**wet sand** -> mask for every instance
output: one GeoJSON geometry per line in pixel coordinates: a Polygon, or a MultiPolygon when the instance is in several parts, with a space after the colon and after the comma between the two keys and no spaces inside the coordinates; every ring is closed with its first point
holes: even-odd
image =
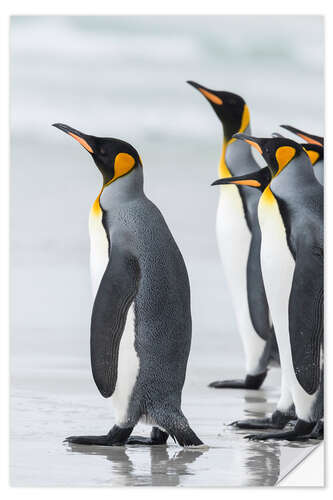
{"type": "MultiPolygon", "coordinates": [[[[182,449],[169,438],[167,446],[147,447],[143,446],[109,447],[70,445],[61,442],[68,435],[78,434],[105,433],[113,425],[112,410],[108,401],[102,399],[96,392],[87,369],[69,358],[66,363],[58,359],[56,366],[46,366],[42,369],[25,371],[24,363],[16,367],[16,386],[12,400],[11,485],[16,486],[187,486],[273,486],[280,480],[315,447],[316,442],[301,443],[275,442],[251,442],[243,438],[248,432],[225,425],[238,418],[265,416],[271,412],[279,395],[273,384],[278,380],[278,369],[272,372],[262,390],[256,391],[234,390],[215,390],[205,387],[205,381],[209,381],[218,373],[215,366],[206,369],[200,384],[190,374],[198,370],[195,361],[191,363],[188,380],[183,395],[183,409],[193,428],[210,449],[206,450],[182,449]],[[33,391],[33,380],[38,381],[39,391],[33,391]],[[31,391],[25,390],[28,383],[31,391]]],[[[150,430],[148,426],[140,424],[135,428],[135,434],[149,435],[150,430]]]]}

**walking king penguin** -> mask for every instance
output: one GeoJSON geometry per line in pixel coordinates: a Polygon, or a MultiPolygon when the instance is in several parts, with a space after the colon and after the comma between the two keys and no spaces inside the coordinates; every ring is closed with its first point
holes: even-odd
{"type": "Polygon", "coordinates": [[[288,125],[282,125],[280,126],[297,135],[301,138],[306,141],[306,144],[301,144],[307,151],[310,157],[311,163],[315,166],[314,171],[316,178],[323,186],[324,166],[323,158],[324,138],[319,136],[318,136],[307,133],[301,130],[288,125]]]}
{"type": "Polygon", "coordinates": [[[91,243],[91,268],[96,295],[93,307],[91,323],[91,360],[93,377],[100,392],[105,398],[112,397],[115,413],[115,424],[105,436],[70,436],[65,441],[72,443],[93,445],[152,444],[165,444],[170,434],[181,446],[199,446],[203,444],[192,430],[180,407],[182,391],[191,341],[191,321],[189,280],[182,256],[159,210],[144,194],[142,162],[136,150],[129,143],[113,138],[103,138],[87,135],[64,124],[53,125],[76,139],[90,154],[103,177],[103,186],[91,210],[89,223],[91,243]],[[129,437],[134,427],[140,420],[153,426],[151,438],[129,437]]]}
{"type": "Polygon", "coordinates": [[[261,262],[265,288],[278,342],[281,366],[281,395],[276,410],[270,419],[247,421],[235,423],[238,427],[249,428],[283,428],[291,417],[294,409],[298,420],[293,430],[285,432],[252,435],[248,436],[252,439],[278,439],[297,440],[309,437],[318,437],[322,434],[323,400],[323,188],[316,179],[308,156],[301,145],[289,139],[281,138],[260,139],[243,134],[236,134],[235,138],[241,139],[256,148],[268,163],[267,167],[247,175],[216,180],[214,184],[240,184],[257,188],[262,193],[258,206],[258,216],[262,234],[261,251],[261,262]]]}
{"type": "MultiPolygon", "coordinates": [[[[244,380],[228,380],[211,382],[210,386],[217,388],[236,388],[259,389],[267,374],[267,368],[271,362],[278,363],[278,354],[274,331],[271,321],[263,283],[260,262],[260,243],[261,237],[257,214],[257,206],[259,199],[259,193],[236,185],[232,187],[221,186],[216,223],[218,246],[233,304],[239,332],[241,336],[246,362],[246,376],[244,380]]],[[[189,80],[188,83],[200,91],[210,103],[223,126],[224,134],[222,152],[219,169],[220,178],[249,173],[260,169],[254,159],[249,145],[236,140],[231,136],[238,132],[250,133],[250,121],[249,110],[243,98],[230,92],[212,90],[189,80]]]]}

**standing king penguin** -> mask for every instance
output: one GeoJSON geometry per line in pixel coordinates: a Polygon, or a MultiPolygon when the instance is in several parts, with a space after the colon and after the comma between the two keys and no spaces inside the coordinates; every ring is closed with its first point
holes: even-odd
{"type": "Polygon", "coordinates": [[[262,419],[234,422],[240,428],[283,428],[290,419],[295,408],[297,421],[293,430],[276,433],[260,434],[245,436],[254,439],[278,439],[297,440],[312,437],[319,437],[322,431],[323,403],[323,188],[316,179],[308,156],[300,144],[285,138],[260,139],[243,134],[236,134],[235,137],[257,148],[269,165],[259,171],[242,176],[217,180],[214,184],[240,184],[257,188],[262,193],[258,206],[258,216],[262,234],[261,251],[261,262],[266,293],[275,328],[279,348],[281,367],[281,395],[276,410],[270,419],[262,419]]]}
{"type": "MultiPolygon", "coordinates": [[[[211,382],[210,386],[217,388],[234,388],[259,389],[267,374],[268,365],[272,362],[278,365],[278,354],[275,335],[271,321],[262,276],[260,261],[260,243],[261,237],[257,214],[257,206],[259,199],[259,192],[249,190],[238,185],[231,187],[221,186],[216,223],[217,240],[220,254],[232,299],[238,327],[244,349],[246,365],[246,376],[244,380],[228,380],[211,382]]],[[[228,177],[245,174],[260,169],[254,159],[249,145],[236,140],[231,136],[238,132],[250,133],[250,119],[249,110],[243,98],[230,92],[211,90],[192,81],[187,82],[201,92],[211,105],[223,126],[224,136],[219,171],[220,177],[228,177]]]]}
{"type": "Polygon", "coordinates": [[[301,138],[306,141],[306,144],[302,144],[307,151],[310,157],[312,164],[316,167],[314,170],[315,175],[318,181],[323,185],[324,169],[323,154],[324,142],[324,138],[319,136],[313,135],[291,126],[287,125],[281,125],[281,127],[297,135],[301,138]]]}
{"type": "Polygon", "coordinates": [[[53,125],[73,137],[88,151],[103,176],[103,186],[91,210],[89,225],[91,242],[91,267],[93,288],[95,295],[91,323],[91,361],[93,377],[101,394],[107,398],[112,396],[116,423],[105,436],[73,436],[66,438],[67,442],[86,445],[165,444],[170,434],[181,446],[199,446],[203,444],[190,427],[181,410],[181,395],[184,382],[191,341],[190,287],[186,268],[181,254],[159,210],[144,194],[142,162],[136,150],[129,143],[113,138],[103,138],[87,135],[64,124],[53,125]],[[130,435],[134,427],[140,420],[153,426],[150,439],[130,435]]]}

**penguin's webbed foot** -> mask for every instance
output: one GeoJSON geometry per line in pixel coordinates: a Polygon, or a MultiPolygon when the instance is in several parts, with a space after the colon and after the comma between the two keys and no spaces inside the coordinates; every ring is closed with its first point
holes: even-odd
{"type": "Polygon", "coordinates": [[[316,424],[310,435],[312,439],[317,439],[322,440],[324,437],[324,422],[320,420],[316,423],[316,424]]]}
{"type": "Polygon", "coordinates": [[[126,444],[127,440],[131,433],[134,427],[128,428],[122,428],[116,425],[114,425],[107,435],[95,436],[69,436],[63,441],[72,444],[88,445],[109,446],[121,446],[126,444]]]}
{"type": "Polygon", "coordinates": [[[295,441],[305,441],[309,439],[322,440],[323,440],[324,436],[324,424],[322,421],[318,421],[312,431],[308,434],[302,436],[302,435],[295,438],[295,441]]]}
{"type": "Polygon", "coordinates": [[[267,375],[267,371],[257,375],[247,375],[244,380],[240,379],[230,380],[219,381],[215,381],[209,384],[209,387],[216,388],[223,388],[246,389],[250,389],[255,390],[259,389],[267,375]]]}
{"type": "Polygon", "coordinates": [[[229,426],[233,426],[238,428],[241,429],[282,429],[284,426],[279,425],[272,422],[271,418],[264,418],[262,419],[252,419],[235,421],[229,424],[229,426]]]}
{"type": "Polygon", "coordinates": [[[311,434],[316,424],[311,423],[298,419],[293,430],[277,433],[268,433],[250,434],[243,437],[252,441],[267,440],[273,439],[274,440],[300,441],[311,439],[311,434]]]}
{"type": "Polygon", "coordinates": [[[127,440],[126,444],[135,445],[144,445],[148,446],[157,445],[162,445],[166,444],[169,434],[163,431],[156,427],[153,427],[150,438],[143,437],[139,436],[132,436],[127,440]]]}
{"type": "Polygon", "coordinates": [[[123,445],[125,443],[119,443],[111,442],[107,435],[103,435],[99,436],[70,436],[68,437],[63,441],[72,444],[92,445],[109,446],[123,445]]]}
{"type": "Polygon", "coordinates": [[[228,425],[236,427],[240,429],[283,429],[290,419],[290,416],[279,411],[280,410],[275,410],[271,417],[264,418],[260,419],[247,419],[243,420],[235,421],[228,425]]]}

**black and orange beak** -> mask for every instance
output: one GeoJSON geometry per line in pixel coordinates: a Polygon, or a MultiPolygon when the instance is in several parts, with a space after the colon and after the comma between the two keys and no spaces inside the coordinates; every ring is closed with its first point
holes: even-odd
{"type": "Polygon", "coordinates": [[[271,180],[271,174],[269,169],[270,168],[266,167],[252,173],[241,176],[236,177],[232,177],[222,178],[215,181],[210,185],[236,185],[253,187],[258,189],[263,192],[271,180]]]}
{"type": "Polygon", "coordinates": [[[291,126],[287,125],[279,125],[283,128],[295,134],[310,144],[315,144],[320,146],[324,146],[324,138],[322,137],[307,133],[301,130],[291,126]]]}
{"type": "Polygon", "coordinates": [[[201,92],[203,96],[213,104],[217,105],[221,105],[223,104],[223,100],[217,95],[217,91],[212,90],[201,85],[193,81],[187,81],[188,85],[189,84],[201,92]]]}
{"type": "Polygon", "coordinates": [[[51,125],[61,130],[69,135],[79,142],[88,152],[92,154],[94,153],[93,146],[93,141],[92,136],[90,136],[79,131],[67,125],[59,123],[54,123],[56,124],[51,125]]]}
{"type": "Polygon", "coordinates": [[[238,133],[231,136],[234,138],[246,142],[256,149],[261,155],[263,154],[262,145],[262,139],[261,139],[251,136],[242,133],[238,133]]]}

